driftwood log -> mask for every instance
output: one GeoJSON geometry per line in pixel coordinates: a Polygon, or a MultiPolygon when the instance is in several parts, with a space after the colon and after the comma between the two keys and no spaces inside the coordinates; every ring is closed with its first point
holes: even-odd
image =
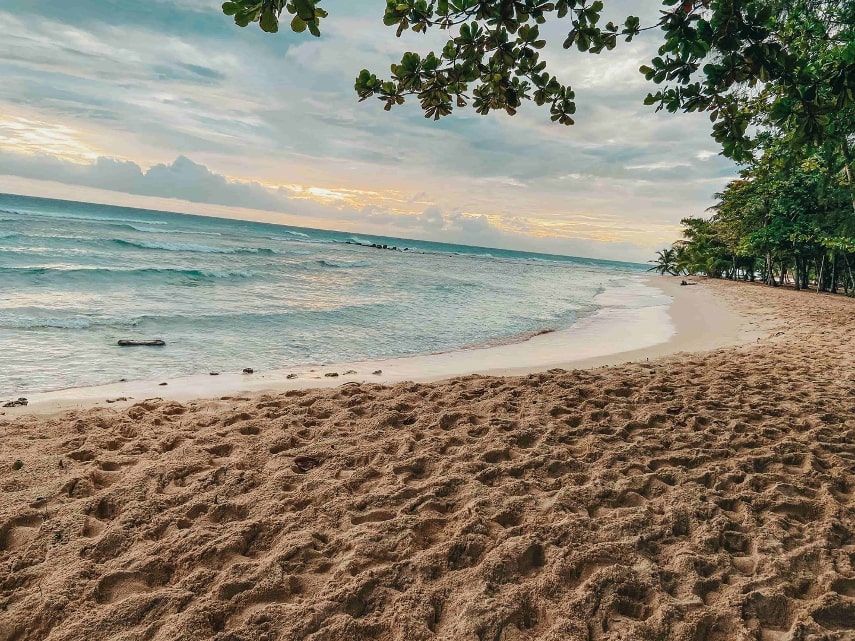
{"type": "Polygon", "coordinates": [[[123,340],[118,340],[118,345],[123,347],[142,346],[165,346],[165,341],[159,339],[149,340],[123,340]]]}

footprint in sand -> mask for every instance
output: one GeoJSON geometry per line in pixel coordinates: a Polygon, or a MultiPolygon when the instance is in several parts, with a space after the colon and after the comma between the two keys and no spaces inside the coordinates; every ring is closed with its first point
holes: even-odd
{"type": "Polygon", "coordinates": [[[0,527],[0,551],[12,551],[23,547],[30,543],[37,535],[42,523],[42,518],[37,515],[29,515],[14,518],[3,527],[0,527]]]}
{"type": "Polygon", "coordinates": [[[351,517],[351,523],[354,525],[360,525],[366,523],[375,523],[387,521],[392,519],[395,517],[395,513],[387,510],[374,510],[376,511],[369,512],[365,514],[351,517]]]}

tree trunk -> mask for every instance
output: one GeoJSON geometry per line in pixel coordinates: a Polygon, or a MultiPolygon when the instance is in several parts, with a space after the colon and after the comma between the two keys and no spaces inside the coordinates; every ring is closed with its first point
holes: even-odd
{"type": "Polygon", "coordinates": [[[823,275],[824,269],[826,256],[823,254],[821,263],[819,266],[817,280],[817,293],[824,289],[822,287],[823,275]]]}
{"type": "Polygon", "coordinates": [[[855,180],[853,180],[853,172],[852,168],[853,160],[851,150],[846,135],[843,135],[842,148],[844,159],[844,166],[845,172],[849,186],[850,195],[853,211],[855,214],[855,180]]]}
{"type": "Polygon", "coordinates": [[[837,293],[838,285],[838,266],[839,258],[836,252],[834,252],[831,266],[832,268],[831,278],[830,291],[835,294],[837,293]]]}
{"type": "Polygon", "coordinates": [[[844,253],[843,257],[846,265],[849,277],[848,281],[844,278],[845,286],[845,291],[848,293],[850,289],[855,289],[855,278],[853,278],[851,267],[849,263],[848,256],[844,253]]]}

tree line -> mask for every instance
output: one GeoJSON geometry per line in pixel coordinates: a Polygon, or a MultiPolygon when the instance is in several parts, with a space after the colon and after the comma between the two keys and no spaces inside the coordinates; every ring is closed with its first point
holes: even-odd
{"type": "Polygon", "coordinates": [[[763,282],[771,286],[789,285],[797,288],[855,295],[855,189],[852,178],[851,138],[854,132],[846,113],[835,115],[835,121],[848,120],[818,145],[797,144],[783,132],[764,134],[762,153],[742,170],[739,177],[718,194],[710,217],[687,217],[682,220],[683,238],[658,253],[653,269],[665,274],[681,275],[702,274],[710,277],[763,282]]]}
{"type": "Polygon", "coordinates": [[[745,130],[737,144],[742,150],[732,156],[741,166],[739,178],[729,183],[717,197],[708,217],[687,217],[681,221],[683,238],[658,253],[653,269],[669,274],[702,274],[710,277],[759,281],[767,284],[855,295],[855,183],[853,157],[855,138],[855,109],[852,104],[853,87],[841,85],[837,76],[822,75],[834,65],[855,63],[855,2],[797,2],[785,2],[791,9],[790,19],[779,18],[775,32],[797,64],[786,81],[749,85],[736,102],[744,118],[745,130]],[[807,123],[803,115],[809,113],[811,121],[807,123]]]}

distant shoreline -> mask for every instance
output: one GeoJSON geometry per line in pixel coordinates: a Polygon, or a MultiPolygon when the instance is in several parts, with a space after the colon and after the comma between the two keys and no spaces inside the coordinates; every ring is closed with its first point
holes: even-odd
{"type": "Polygon", "coordinates": [[[591,317],[584,318],[567,330],[541,332],[514,343],[399,358],[351,362],[325,366],[275,369],[246,374],[229,372],[216,375],[204,374],[153,380],[131,381],[29,394],[27,407],[5,409],[7,415],[47,414],[70,409],[84,409],[101,406],[121,408],[148,398],[156,397],[176,401],[312,388],[331,388],[347,383],[393,384],[404,381],[433,382],[471,374],[502,376],[524,375],[555,369],[584,369],[636,361],[652,360],[681,352],[695,352],[752,342],[760,333],[748,326],[746,319],[709,287],[680,287],[678,278],[652,276],[644,281],[673,299],[672,304],[636,309],[603,308],[591,317]]]}

